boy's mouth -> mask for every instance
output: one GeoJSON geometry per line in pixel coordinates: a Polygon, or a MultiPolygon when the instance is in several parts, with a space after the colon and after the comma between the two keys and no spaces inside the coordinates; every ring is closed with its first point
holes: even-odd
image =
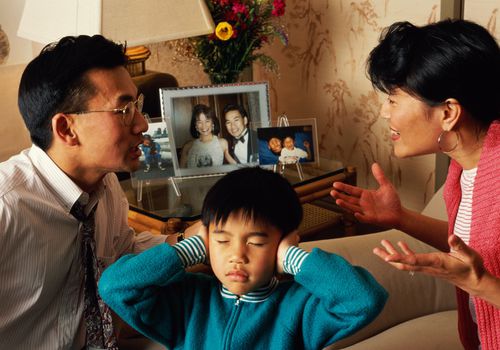
{"type": "Polygon", "coordinates": [[[243,282],[247,281],[249,276],[248,275],[247,273],[241,270],[232,270],[227,273],[226,272],[226,277],[230,278],[228,279],[234,282],[243,282]]]}

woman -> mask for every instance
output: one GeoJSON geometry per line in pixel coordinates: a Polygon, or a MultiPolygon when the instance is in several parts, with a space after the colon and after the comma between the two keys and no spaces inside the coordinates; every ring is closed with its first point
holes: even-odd
{"type": "Polygon", "coordinates": [[[228,164],[236,164],[236,161],[230,156],[227,139],[216,137],[220,130],[219,123],[212,109],[204,104],[199,104],[194,106],[191,119],[190,132],[194,139],[186,143],[182,149],[180,164],[180,168],[189,168],[218,166],[222,165],[225,159],[228,164]]]}
{"type": "Polygon", "coordinates": [[[382,241],[382,247],[373,249],[375,254],[399,269],[419,272],[445,279],[457,286],[459,317],[459,332],[465,349],[500,349],[500,185],[499,181],[500,165],[500,50],[494,38],[481,26],[464,20],[452,21],[448,20],[418,28],[407,22],[395,23],[382,35],[379,45],[372,50],[368,62],[368,72],[374,86],[389,95],[382,108],[381,115],[389,120],[395,156],[406,157],[441,152],[448,154],[451,159],[444,195],[448,213],[448,223],[427,217],[402,207],[398,195],[377,164],[373,164],[372,171],[380,186],[377,190],[366,190],[335,182],[332,194],[338,204],[351,211],[361,221],[399,229],[443,251],[429,254],[416,254],[403,242],[398,243],[402,254],[388,241],[382,241]]]}

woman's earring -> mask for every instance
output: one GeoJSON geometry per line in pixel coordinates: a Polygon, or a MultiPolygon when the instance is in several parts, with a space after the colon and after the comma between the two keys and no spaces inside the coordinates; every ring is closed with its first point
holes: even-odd
{"type": "Polygon", "coordinates": [[[437,142],[440,150],[444,153],[449,153],[455,150],[458,146],[460,141],[460,137],[458,132],[452,130],[452,131],[443,130],[438,137],[437,142]],[[445,149],[448,147],[443,146],[443,142],[446,146],[449,143],[445,140],[447,137],[448,133],[452,133],[451,132],[455,133],[456,140],[454,145],[449,149],[445,149]]]}

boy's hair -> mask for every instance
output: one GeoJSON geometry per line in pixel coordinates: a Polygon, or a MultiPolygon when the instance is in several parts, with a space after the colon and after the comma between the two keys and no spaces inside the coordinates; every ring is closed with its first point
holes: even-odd
{"type": "Polygon", "coordinates": [[[215,113],[212,108],[206,105],[202,104],[198,104],[193,107],[190,125],[190,133],[193,138],[198,138],[200,135],[196,128],[196,123],[199,119],[200,114],[204,114],[207,119],[211,120],[214,127],[212,134],[214,135],[218,135],[220,131],[220,125],[215,113]]]}
{"type": "Polygon", "coordinates": [[[201,218],[203,224],[207,227],[212,223],[224,225],[227,220],[232,214],[240,213],[249,220],[257,221],[269,224],[280,230],[283,235],[287,234],[298,228],[302,218],[302,207],[295,191],[288,181],[277,173],[257,167],[247,167],[228,173],[223,177],[208,191],[203,204],[201,218]]]}
{"type": "Polygon", "coordinates": [[[79,111],[87,109],[88,100],[93,97],[96,91],[86,74],[89,70],[97,68],[110,69],[125,65],[127,58],[124,53],[124,47],[98,35],[90,36],[82,35],[76,37],[70,35],[44,47],[40,54],[28,64],[22,75],[18,95],[18,105],[25,123],[30,133],[32,142],[44,150],[48,149],[52,141],[51,119],[55,114],[71,111],[79,111]]]}
{"type": "Polygon", "coordinates": [[[368,75],[375,88],[387,93],[398,88],[418,98],[431,106],[437,106],[449,98],[456,98],[460,103],[483,128],[488,126],[494,120],[500,117],[500,50],[498,44],[486,29],[475,23],[463,20],[446,20],[419,27],[407,22],[396,22],[382,33],[379,44],[371,51],[368,61],[368,75]]]}

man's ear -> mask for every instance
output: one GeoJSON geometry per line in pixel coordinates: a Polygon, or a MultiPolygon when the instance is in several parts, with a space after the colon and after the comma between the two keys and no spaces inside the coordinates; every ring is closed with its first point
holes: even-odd
{"type": "Polygon", "coordinates": [[[73,118],[69,115],[62,113],[58,113],[52,117],[52,124],[51,124],[54,140],[65,144],[69,146],[74,146],[79,144],[79,140],[74,128],[75,123],[73,118]]]}
{"type": "Polygon", "coordinates": [[[443,130],[447,130],[448,131],[452,130],[460,119],[463,113],[463,108],[460,103],[456,99],[452,98],[448,98],[444,104],[442,122],[442,126],[443,130]]]}
{"type": "Polygon", "coordinates": [[[243,122],[245,127],[249,126],[248,125],[248,119],[245,115],[245,117],[243,117],[243,122]]]}

